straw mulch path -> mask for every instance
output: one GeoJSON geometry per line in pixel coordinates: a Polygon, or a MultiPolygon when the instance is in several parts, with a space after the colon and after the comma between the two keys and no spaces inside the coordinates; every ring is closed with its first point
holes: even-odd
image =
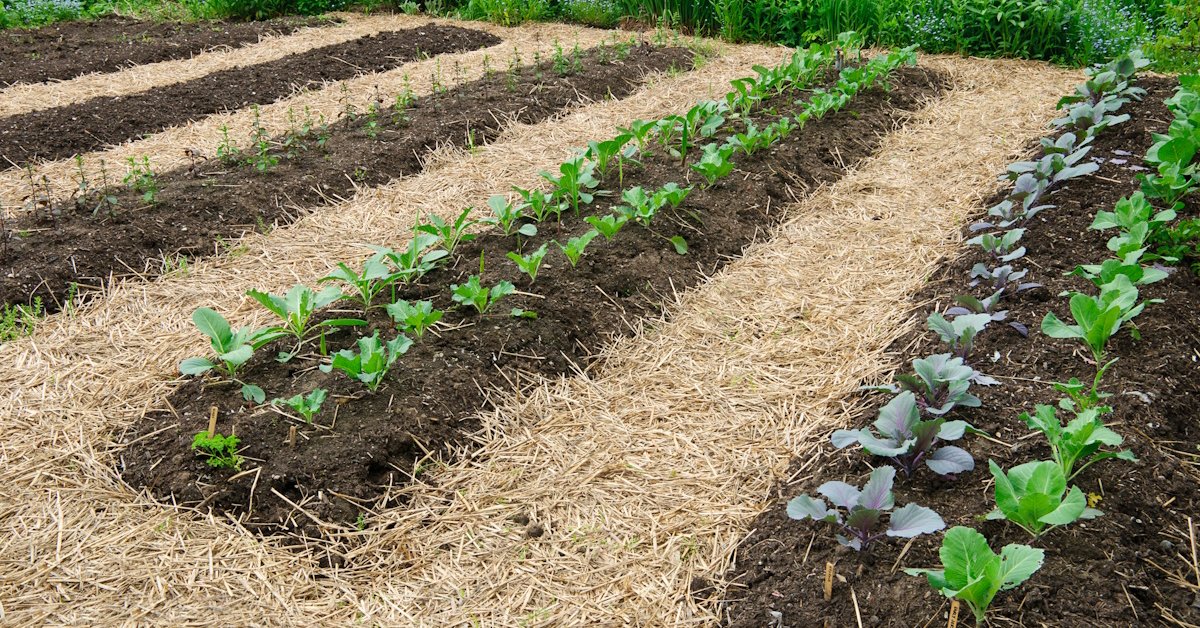
{"type": "MultiPolygon", "coordinates": [[[[293,126],[289,112],[302,122],[306,107],[314,121],[321,115],[332,124],[350,104],[363,111],[379,92],[389,101],[407,87],[418,97],[431,93],[435,75],[447,87],[483,77],[483,59],[487,57],[492,71],[503,72],[516,52],[524,65],[532,63],[535,51],[544,59],[550,58],[556,41],[569,51],[577,41],[581,48],[591,48],[614,36],[628,38],[634,34],[560,24],[538,24],[520,28],[504,28],[490,23],[435,19],[422,16],[390,15],[351,21],[353,25],[304,30],[312,40],[306,49],[352,39],[341,35],[345,28],[369,29],[358,34],[415,27],[433,22],[490,32],[505,41],[495,46],[460,54],[445,54],[406,64],[387,72],[367,74],[357,78],[315,89],[260,107],[260,125],[272,135],[279,135],[293,126]],[[320,33],[330,33],[327,39],[317,38],[320,33]]],[[[245,147],[254,119],[252,110],[247,108],[207,117],[104,150],[83,155],[84,170],[89,180],[100,181],[102,159],[106,164],[109,180],[118,184],[125,173],[126,159],[148,156],[156,173],[186,166],[192,162],[185,149],[202,156],[213,157],[222,139],[222,126],[227,127],[230,138],[245,147]]],[[[33,166],[32,175],[42,188],[42,176],[47,178],[52,199],[68,198],[78,187],[79,167],[74,159],[64,159],[33,166]]],[[[24,201],[30,194],[29,172],[21,168],[0,169],[0,207],[8,210],[10,215],[31,209],[24,201]]],[[[73,100],[83,100],[98,94],[80,92],[73,100]]],[[[122,76],[156,64],[124,71],[111,76],[122,76]]],[[[173,75],[165,74],[159,79],[169,84],[183,79],[166,80],[173,75]]],[[[228,67],[215,65],[199,75],[228,67]]]]}
{"type": "MultiPolygon", "coordinates": [[[[339,260],[355,261],[370,253],[358,243],[399,244],[418,215],[432,210],[448,216],[467,204],[481,205],[489,194],[536,183],[538,169],[549,169],[589,139],[608,137],[632,119],[657,117],[687,109],[690,103],[724,94],[731,79],[752,74],[751,65],[779,63],[788,52],[780,48],[730,47],[700,71],[658,78],[627,100],[593,104],[561,119],[536,126],[513,126],[497,141],[470,155],[445,151],[425,173],[358,195],[352,202],[318,212],[272,234],[251,236],[231,248],[236,254],[194,264],[186,272],[148,283],[127,282],[79,313],[52,317],[30,338],[0,346],[0,535],[0,624],[87,623],[345,625],[362,612],[388,603],[376,593],[375,572],[323,570],[315,559],[281,548],[283,541],[262,542],[225,522],[158,507],[121,484],[114,470],[121,456],[109,448],[115,435],[148,408],[162,405],[180,359],[204,351],[204,344],[189,321],[190,312],[201,304],[216,307],[239,324],[262,324],[265,313],[242,295],[250,287],[280,292],[297,280],[312,283],[339,260]]],[[[399,607],[374,617],[383,624],[409,623],[399,607]]],[[[538,26],[542,42],[564,27],[538,26]]]]}

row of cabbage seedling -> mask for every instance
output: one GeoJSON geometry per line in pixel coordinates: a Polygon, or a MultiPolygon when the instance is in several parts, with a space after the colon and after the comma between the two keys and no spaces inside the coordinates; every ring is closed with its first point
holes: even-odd
{"type": "MultiPolygon", "coordinates": [[[[1055,206],[1043,203],[1048,193],[1066,181],[1095,172],[1099,164],[1087,158],[1093,139],[1107,128],[1128,121],[1129,115],[1117,113],[1130,99],[1139,100],[1146,93],[1129,82],[1149,62],[1136,52],[1089,71],[1087,81],[1058,103],[1066,114],[1052,122],[1063,132],[1056,138],[1042,138],[1043,157],[1010,165],[1000,180],[1014,183],[1009,197],[989,209],[987,220],[971,226],[974,231],[991,231],[967,241],[983,250],[992,261],[973,266],[970,285],[988,289],[987,297],[961,296],[945,316],[935,311],[926,322],[950,351],[913,360],[913,374],[900,374],[895,385],[871,387],[897,395],[880,410],[874,429],[837,430],[831,438],[836,448],[859,444],[865,452],[890,462],[875,469],[862,490],[843,482],[826,482],[817,490],[835,506],[802,494],[787,503],[789,517],[835,523],[839,542],[859,551],[885,536],[908,538],[945,529],[945,522],[932,510],[912,503],[894,510],[892,487],[897,468],[907,477],[923,466],[948,477],[975,469],[975,461],[965,449],[949,444],[976,430],[965,422],[944,418],[956,407],[980,407],[981,401],[969,391],[972,384],[998,385],[969,364],[976,336],[992,323],[1004,322],[1024,336],[1028,327],[1009,318],[1003,300],[1040,285],[1022,282],[1028,270],[1013,267],[1027,252],[1020,242],[1028,219],[1055,206]],[[882,515],[891,510],[886,526],[882,515]]],[[[1100,404],[1108,395],[1100,391],[1106,343],[1124,324],[1136,333],[1132,321],[1143,309],[1136,287],[1168,276],[1161,268],[1147,267],[1146,244],[1154,229],[1173,218],[1183,195],[1196,184],[1195,165],[1188,165],[1195,153],[1198,117],[1195,93],[1182,91],[1171,101],[1177,116],[1169,137],[1161,137],[1146,157],[1159,173],[1140,176],[1142,191],[1118,203],[1114,212],[1098,212],[1092,229],[1122,229],[1107,245],[1117,256],[1099,265],[1082,265],[1070,273],[1091,279],[1099,294],[1071,293],[1072,326],[1049,313],[1042,322],[1042,332],[1050,337],[1079,339],[1090,348],[1098,370],[1090,385],[1073,378],[1053,387],[1066,396],[1055,406],[1038,405],[1033,414],[1023,413],[1020,419],[1048,440],[1052,460],[1024,463],[1006,471],[990,460],[996,506],[985,518],[1010,521],[1028,532],[1035,541],[1056,527],[1100,515],[1077,486],[1067,486],[1086,467],[1104,459],[1136,460],[1131,452],[1117,450],[1124,440],[1101,420],[1112,409],[1100,404]],[[1058,415],[1059,409],[1073,416],[1064,426],[1058,415]],[[1156,212],[1151,197],[1164,209],[1156,212]]],[[[1008,544],[997,556],[982,534],[967,526],[947,530],[940,553],[943,569],[908,569],[910,575],[925,575],[933,588],[971,608],[980,625],[995,594],[1020,585],[1042,566],[1044,550],[1021,544],[1008,544]]]]}
{"type": "MultiPolygon", "coordinates": [[[[793,89],[805,88],[848,50],[857,55],[857,39],[848,35],[835,44],[816,45],[795,53],[790,60],[774,68],[755,67],[756,77],[733,81],[733,90],[721,101],[703,102],[685,113],[653,121],[635,121],[609,141],[591,142],[586,150],[559,165],[556,173],[541,173],[550,190],[515,188],[512,198],[497,194],[488,200],[490,215],[475,221],[469,206],[451,222],[434,215],[414,227],[414,236],[402,250],[380,247],[359,268],[341,263],[319,283],[330,284],[319,290],[297,284],[283,296],[252,290],[247,294],[281,319],[269,327],[233,329],[220,313],[201,307],[192,314],[195,325],[210,341],[211,355],[186,358],[178,367],[183,375],[217,374],[240,385],[244,400],[260,404],[267,401],[264,389],[240,378],[241,368],[266,344],[289,337],[295,348],[277,356],[280,361],[292,360],[305,342],[317,341],[324,372],[340,371],[365,385],[369,392],[377,391],[395,362],[444,316],[429,300],[414,302],[396,299],[397,289],[413,283],[454,256],[457,246],[476,237],[475,226],[488,226],[517,240],[536,235],[539,222],[582,215],[582,208],[608,192],[600,189],[601,179],[615,177],[622,186],[625,168],[641,155],[659,151],[687,166],[689,153],[694,157],[689,167],[708,187],[733,172],[735,156],[752,154],[779,142],[806,123],[845,106],[858,92],[886,78],[899,66],[916,62],[911,48],[875,58],[855,67],[841,67],[837,82],[828,90],[815,89],[807,101],[799,103],[795,117],[781,117],[759,129],[750,116],[762,102],[793,89]],[[400,333],[386,341],[378,333],[358,339],[356,347],[328,354],[325,339],[330,330],[367,325],[363,318],[321,318],[320,310],[351,301],[364,313],[382,303],[400,333]],[[729,120],[741,120],[741,132],[732,131],[722,144],[712,140],[729,120]]],[[[655,190],[633,187],[623,190],[612,214],[584,216],[591,229],[556,246],[572,267],[579,263],[590,243],[600,236],[610,241],[630,222],[646,228],[663,208],[676,207],[695,189],[670,182],[655,190]]],[[[450,284],[451,300],[481,316],[490,315],[502,299],[517,290],[510,280],[484,286],[480,275],[472,275],[462,284],[450,284]]],[[[193,445],[214,467],[239,467],[238,438],[209,431],[196,434],[193,445]]],[[[329,393],[322,388],[273,402],[312,422],[329,393]]],[[[512,251],[506,255],[533,286],[552,242],[530,252],[512,251]]],[[[679,254],[686,254],[688,244],[681,236],[668,238],[679,254]]],[[[510,316],[536,318],[536,313],[513,307],[510,316]]]]}

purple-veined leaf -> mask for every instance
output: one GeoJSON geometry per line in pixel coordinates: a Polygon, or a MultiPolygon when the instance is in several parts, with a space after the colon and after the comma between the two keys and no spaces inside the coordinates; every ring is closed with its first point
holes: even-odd
{"type": "Polygon", "coordinates": [[[937,513],[928,508],[910,503],[892,512],[889,521],[889,527],[885,534],[892,537],[911,538],[923,534],[929,534],[945,528],[945,523],[937,513]]]}
{"type": "Polygon", "coordinates": [[[925,459],[926,464],[931,470],[940,475],[952,475],[973,470],[975,465],[974,460],[969,453],[959,447],[946,445],[939,448],[929,457],[925,459]]]}
{"type": "Polygon", "coordinates": [[[840,520],[838,513],[827,508],[824,501],[819,499],[814,499],[806,495],[801,495],[789,501],[786,508],[788,516],[793,519],[800,520],[808,518],[818,521],[840,520]]]}
{"type": "Polygon", "coordinates": [[[881,466],[872,471],[870,478],[863,488],[858,500],[859,505],[865,508],[877,510],[888,510],[894,506],[894,497],[892,493],[892,488],[896,469],[890,466],[881,466]]]}
{"type": "Polygon", "coordinates": [[[857,488],[847,483],[839,481],[832,481],[822,484],[818,489],[818,493],[828,498],[834,505],[848,510],[859,504],[861,492],[857,488]]]}

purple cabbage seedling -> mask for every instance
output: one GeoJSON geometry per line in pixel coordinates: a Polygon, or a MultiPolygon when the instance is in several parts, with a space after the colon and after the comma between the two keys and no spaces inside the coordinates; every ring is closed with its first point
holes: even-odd
{"type": "Polygon", "coordinates": [[[958,440],[971,426],[963,421],[947,421],[939,417],[923,422],[916,398],[911,391],[903,391],[880,410],[879,417],[873,424],[879,435],[875,435],[867,428],[856,430],[837,430],[831,437],[832,444],[839,449],[858,443],[867,453],[890,459],[907,476],[911,476],[922,463],[939,475],[950,476],[973,470],[975,465],[972,456],[961,448],[943,443],[958,440]]]}
{"type": "Polygon", "coordinates": [[[980,399],[967,392],[972,382],[984,385],[997,385],[997,381],[965,364],[962,358],[946,353],[917,359],[912,362],[915,374],[897,374],[898,384],[865,388],[894,393],[909,391],[916,396],[915,403],[923,413],[936,417],[947,414],[956,407],[980,407],[980,399]]]}
{"type": "Polygon", "coordinates": [[[967,240],[965,244],[979,246],[985,252],[1001,263],[1011,262],[1024,256],[1026,252],[1026,248],[1022,246],[1016,246],[1024,234],[1025,229],[1012,229],[999,235],[991,234],[984,234],[967,240]]]}
{"type": "Polygon", "coordinates": [[[946,343],[954,355],[965,360],[972,350],[974,345],[974,340],[978,333],[984,330],[991,321],[991,316],[986,314],[972,314],[955,316],[952,320],[948,320],[940,313],[934,312],[927,319],[928,328],[936,333],[942,341],[946,343]]]}
{"type": "Polygon", "coordinates": [[[798,520],[811,519],[835,524],[839,530],[837,537],[838,542],[857,551],[861,551],[883,537],[909,538],[938,531],[946,527],[942,519],[934,510],[913,504],[909,504],[893,511],[894,499],[892,489],[896,469],[889,466],[882,466],[875,469],[861,491],[850,484],[838,481],[825,482],[817,491],[830,500],[834,508],[828,508],[824,500],[802,495],[790,500],[787,505],[788,517],[798,520]],[[884,514],[891,510],[886,527],[882,521],[884,514]]]}
{"type": "Polygon", "coordinates": [[[1004,291],[1000,290],[982,299],[969,295],[960,295],[954,298],[961,305],[948,308],[946,312],[947,316],[958,316],[972,314],[987,314],[993,322],[1004,322],[1023,336],[1028,336],[1028,329],[1026,325],[1017,321],[1007,321],[1008,311],[999,309],[1001,298],[1005,295],[1004,291]]]}

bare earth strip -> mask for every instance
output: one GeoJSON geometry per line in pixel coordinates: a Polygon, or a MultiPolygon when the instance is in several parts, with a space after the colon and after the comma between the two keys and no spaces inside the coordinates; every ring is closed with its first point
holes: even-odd
{"type": "MultiPolygon", "coordinates": [[[[146,409],[162,405],[179,359],[205,350],[188,317],[201,304],[216,307],[241,324],[261,324],[267,319],[242,295],[250,287],[280,291],[295,281],[313,282],[338,260],[358,260],[366,255],[359,242],[399,244],[420,212],[433,211],[447,215],[516,184],[527,186],[586,140],[608,137],[632,119],[656,117],[684,110],[691,103],[725,93],[729,80],[751,74],[751,65],[778,63],[788,52],[780,48],[731,47],[701,71],[657,79],[627,100],[594,104],[562,119],[532,127],[518,125],[475,154],[443,153],[438,164],[422,174],[358,196],[354,201],[301,219],[290,227],[243,240],[235,255],[198,263],[186,274],[148,283],[127,282],[80,313],[53,317],[31,337],[0,347],[0,487],[0,624],[17,625],[76,623],[346,625],[366,611],[383,624],[411,623],[402,608],[381,608],[371,559],[362,571],[321,569],[317,560],[279,548],[277,541],[263,543],[231,524],[163,509],[123,487],[113,468],[120,463],[105,445],[146,409]]],[[[575,31],[541,27],[504,34],[546,39],[575,31]]]]}
{"type": "Polygon", "coordinates": [[[345,22],[337,25],[303,28],[289,35],[264,37],[260,42],[232,49],[218,48],[188,58],[134,66],[114,72],[85,74],[74,79],[44,83],[24,83],[0,90],[0,118],[60,106],[102,96],[121,96],[194,79],[225,69],[267,62],[317,47],[339,43],[391,29],[393,23],[390,17],[369,17],[347,14],[342,16],[345,22]]]}
{"type": "MultiPolygon", "coordinates": [[[[581,48],[589,48],[615,36],[628,37],[634,35],[559,24],[540,24],[519,28],[506,28],[483,22],[467,22],[395,15],[370,18],[373,31],[409,28],[433,22],[456,25],[492,33],[504,40],[500,45],[466,53],[438,55],[431,59],[410,63],[386,72],[370,74],[305,92],[260,108],[260,125],[273,135],[280,134],[302,121],[306,107],[314,121],[320,116],[333,123],[349,104],[363,110],[379,93],[388,99],[409,87],[417,97],[431,93],[435,77],[445,87],[483,77],[485,56],[492,71],[503,72],[514,55],[519,55],[522,64],[532,64],[535,52],[548,59],[557,42],[569,51],[577,41],[581,48]]],[[[119,185],[128,158],[150,157],[152,168],[158,172],[189,165],[190,159],[184,149],[212,158],[222,139],[222,126],[227,127],[230,137],[245,147],[254,119],[252,110],[242,109],[208,117],[104,150],[83,155],[84,170],[89,181],[100,181],[101,159],[105,162],[110,181],[119,185]]],[[[32,177],[40,184],[43,176],[47,178],[51,198],[68,198],[78,186],[78,166],[74,159],[64,159],[33,166],[32,177]]],[[[29,209],[24,200],[31,195],[29,173],[21,168],[0,169],[0,206],[12,215],[29,209]]],[[[310,48],[343,40],[313,41],[310,48]]],[[[335,32],[327,27],[321,32],[335,32]]]]}

